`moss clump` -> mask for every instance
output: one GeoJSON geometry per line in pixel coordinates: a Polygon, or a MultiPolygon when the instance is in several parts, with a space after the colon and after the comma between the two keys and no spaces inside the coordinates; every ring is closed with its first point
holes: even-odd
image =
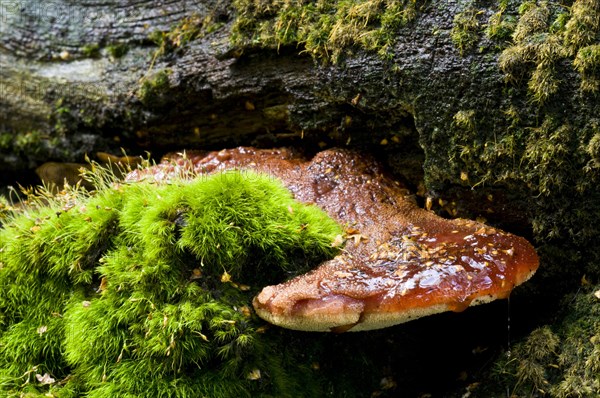
{"type": "Polygon", "coordinates": [[[465,51],[472,49],[479,39],[480,24],[477,18],[482,13],[478,9],[471,7],[464,11],[455,15],[453,22],[453,27],[451,33],[451,38],[456,47],[458,48],[461,55],[464,55],[465,51]]]}
{"type": "Polygon", "coordinates": [[[567,55],[558,34],[548,33],[551,10],[546,2],[537,3],[533,2],[525,2],[521,6],[519,11],[521,15],[513,33],[513,39],[514,45],[506,49],[499,58],[499,65],[509,81],[518,82],[529,74],[528,85],[533,100],[539,103],[544,103],[559,90],[559,80],[556,75],[556,63],[567,55]],[[531,65],[536,65],[532,72],[531,65]]]}
{"type": "Polygon", "coordinates": [[[481,383],[481,389],[477,391],[480,395],[484,394],[481,390],[486,390],[484,396],[499,396],[500,392],[510,391],[510,396],[545,396],[555,398],[589,397],[598,396],[600,392],[600,286],[592,287],[588,285],[583,287],[577,294],[566,297],[557,321],[551,326],[543,326],[535,330],[527,337],[513,348],[509,354],[497,361],[492,371],[491,380],[481,383]]]}
{"type": "Polygon", "coordinates": [[[572,56],[581,48],[592,44],[597,41],[597,35],[600,28],[600,3],[596,0],[575,0],[570,10],[571,17],[566,24],[563,37],[565,44],[570,50],[572,56]]]}
{"type": "Polygon", "coordinates": [[[414,19],[420,6],[418,0],[370,0],[358,2],[353,0],[284,2],[276,1],[259,2],[244,0],[236,0],[232,3],[237,12],[237,17],[232,29],[232,41],[234,45],[244,47],[257,47],[278,49],[283,46],[300,46],[309,54],[322,59],[336,61],[344,50],[354,47],[377,52],[383,56],[389,55],[388,50],[395,40],[396,30],[414,19]]]}
{"type": "MultiPolygon", "coordinates": [[[[533,231],[538,242],[547,242],[553,239],[565,239],[577,246],[593,245],[597,231],[596,225],[597,211],[594,204],[598,197],[597,185],[600,181],[597,171],[599,165],[596,148],[596,135],[599,130],[597,120],[591,119],[581,128],[577,128],[557,116],[546,115],[539,123],[528,124],[522,120],[520,111],[513,107],[505,111],[507,118],[506,134],[492,136],[486,135],[484,122],[479,115],[482,110],[475,111],[468,109],[457,112],[451,126],[452,132],[446,154],[451,163],[450,173],[462,184],[472,186],[490,185],[503,187],[507,190],[517,189],[536,198],[536,206],[529,206],[533,231]],[[571,203],[578,203],[576,209],[571,203]]],[[[597,272],[593,253],[587,263],[597,272]]],[[[589,265],[578,264],[585,268],[589,265]]]]}
{"type": "Polygon", "coordinates": [[[573,65],[580,74],[582,79],[580,87],[582,91],[597,92],[600,87],[600,45],[596,44],[581,48],[577,53],[573,65]]]}
{"type": "Polygon", "coordinates": [[[118,59],[122,57],[128,53],[129,47],[124,43],[114,43],[107,46],[106,49],[110,57],[114,59],[118,59]]]}
{"type": "MultiPolygon", "coordinates": [[[[154,74],[153,69],[156,62],[160,57],[183,49],[192,41],[202,38],[218,29],[225,23],[216,21],[217,15],[210,14],[203,17],[195,13],[185,17],[176,24],[171,30],[167,31],[155,30],[147,38],[158,46],[153,55],[150,65],[146,74],[141,80],[138,90],[138,96],[146,106],[150,102],[155,93],[155,89],[165,87],[164,83],[168,83],[168,75],[163,77],[164,69],[154,74]]],[[[128,49],[125,44],[117,44],[108,47],[109,54],[114,58],[118,58],[124,55],[128,49]]]]}
{"type": "Polygon", "coordinates": [[[84,45],[81,49],[82,55],[87,58],[95,58],[99,57],[100,53],[100,46],[97,42],[92,44],[88,44],[84,45]]]}
{"type": "Polygon", "coordinates": [[[215,21],[215,16],[210,14],[203,17],[197,14],[193,14],[184,18],[180,21],[169,31],[162,31],[158,30],[151,33],[149,39],[155,43],[159,47],[154,56],[155,60],[158,57],[184,47],[191,42],[213,32],[223,25],[223,23],[215,21]]]}
{"type": "Polygon", "coordinates": [[[6,150],[10,150],[16,153],[23,153],[40,151],[43,145],[42,144],[47,137],[44,137],[43,133],[36,131],[32,131],[16,135],[9,133],[0,133],[0,149],[6,150]]]}
{"type": "MultiPolygon", "coordinates": [[[[593,21],[599,2],[574,1],[564,5],[542,1],[501,1],[497,18],[504,21],[514,14],[517,18],[511,32],[511,43],[499,54],[498,63],[508,82],[497,102],[501,109],[487,109],[484,101],[474,108],[473,104],[463,103],[445,114],[446,122],[452,129],[427,150],[440,151],[429,159],[448,159],[449,167],[439,168],[431,161],[426,174],[431,173],[433,183],[445,179],[453,184],[479,188],[483,192],[497,189],[507,195],[532,226],[532,237],[542,254],[548,254],[541,262],[557,265],[547,272],[556,278],[553,282],[562,289],[578,280],[579,276],[567,275],[567,268],[597,275],[599,257],[592,248],[599,231],[597,227],[599,191],[598,165],[595,136],[598,131],[597,108],[598,65],[597,42],[567,40],[574,31],[575,21],[583,18],[582,6],[593,21]],[[575,104],[567,105],[566,98],[576,99],[575,104]],[[564,268],[563,257],[572,265],[564,268]],[[506,118],[498,117],[498,112],[504,112],[506,118]]],[[[472,209],[471,216],[499,214],[491,205],[486,210],[472,209]]],[[[585,30],[595,30],[594,24],[587,22],[585,30]]]]}
{"type": "Polygon", "coordinates": [[[230,172],[167,185],[140,183],[130,185],[114,184],[95,193],[68,192],[53,198],[48,205],[31,207],[5,224],[0,233],[0,284],[0,389],[8,396],[166,397],[307,396],[316,388],[310,371],[296,363],[291,366],[285,359],[299,354],[291,348],[277,347],[277,335],[265,340],[261,334],[262,322],[252,313],[251,300],[262,285],[279,281],[335,254],[331,243],[342,230],[318,208],[297,203],[277,180],[251,173],[230,172]],[[300,390],[300,382],[308,385],[300,390]],[[274,355],[277,348],[283,355],[274,355]]]}
{"type": "MultiPolygon", "coordinates": [[[[459,133],[452,136],[450,144],[453,149],[449,154],[451,160],[457,160],[469,164],[475,162],[481,147],[482,143],[478,136],[476,121],[476,114],[475,110],[470,109],[458,111],[453,117],[452,128],[459,133]]],[[[461,180],[466,181],[468,178],[464,168],[462,167],[453,171],[457,174],[462,176],[461,180]]]]}
{"type": "MultiPolygon", "coordinates": [[[[4,159],[4,166],[9,170],[13,169],[23,171],[35,165],[41,164],[49,159],[60,158],[66,161],[76,161],[82,158],[86,151],[92,151],[90,140],[86,137],[70,136],[63,134],[66,123],[72,125],[71,115],[62,106],[53,109],[49,117],[50,123],[54,123],[55,130],[51,132],[43,130],[28,130],[20,132],[11,131],[7,132],[0,132],[0,151],[4,159]]],[[[2,176],[12,178],[27,178],[20,173],[7,172],[2,176]]]]}
{"type": "Polygon", "coordinates": [[[513,394],[522,391],[535,391],[540,394],[545,394],[548,388],[550,375],[556,373],[556,369],[550,365],[556,364],[560,341],[560,338],[552,331],[550,327],[544,326],[534,331],[521,343],[515,346],[511,353],[502,359],[497,365],[495,371],[500,379],[505,378],[510,378],[510,385],[513,386],[513,394]]]}
{"type": "Polygon", "coordinates": [[[137,96],[144,105],[149,106],[159,106],[164,100],[164,95],[168,90],[170,86],[169,76],[171,75],[170,69],[163,69],[143,78],[137,91],[137,96]]]}
{"type": "Polygon", "coordinates": [[[503,41],[508,40],[512,34],[516,26],[516,17],[506,13],[509,5],[509,0],[502,0],[499,4],[498,11],[490,16],[485,32],[487,37],[494,40],[503,41]]]}
{"type": "Polygon", "coordinates": [[[184,18],[175,25],[171,30],[167,31],[155,30],[147,37],[158,46],[157,50],[154,52],[147,75],[151,72],[157,59],[165,55],[185,48],[190,42],[204,37],[220,28],[224,22],[215,22],[216,15],[210,14],[203,17],[197,14],[192,14],[184,18]]]}
{"type": "Polygon", "coordinates": [[[567,183],[570,176],[565,173],[565,168],[558,159],[569,159],[571,148],[574,143],[572,141],[574,135],[572,129],[567,125],[561,125],[551,118],[546,118],[540,127],[531,129],[529,135],[526,140],[525,150],[522,159],[531,171],[527,179],[530,186],[535,188],[540,195],[548,196],[557,194],[564,189],[571,190],[567,183]]]}
{"type": "Polygon", "coordinates": [[[595,71],[600,66],[600,58],[595,56],[595,46],[600,28],[600,3],[595,0],[575,0],[571,8],[544,1],[527,1],[522,3],[519,9],[520,17],[512,35],[512,45],[505,49],[499,59],[499,67],[505,74],[507,80],[516,83],[526,79],[532,99],[540,104],[546,103],[561,88],[557,68],[563,67],[560,61],[566,59],[572,60],[571,64],[582,78],[581,91],[597,91],[598,84],[595,71]]]}
{"type": "Polygon", "coordinates": [[[596,169],[600,166],[600,128],[595,125],[594,134],[590,139],[585,148],[587,153],[591,158],[586,166],[586,168],[591,170],[596,169]]]}

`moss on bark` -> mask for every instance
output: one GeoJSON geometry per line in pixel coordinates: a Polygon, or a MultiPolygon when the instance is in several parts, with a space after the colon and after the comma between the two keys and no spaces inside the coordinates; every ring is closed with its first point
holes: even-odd
{"type": "Polygon", "coordinates": [[[564,298],[563,307],[554,323],[537,328],[509,351],[501,355],[491,368],[486,378],[482,380],[472,392],[477,396],[503,396],[508,391],[511,397],[536,396],[558,398],[589,397],[596,396],[600,393],[600,286],[591,286],[586,280],[581,290],[564,298]]]}

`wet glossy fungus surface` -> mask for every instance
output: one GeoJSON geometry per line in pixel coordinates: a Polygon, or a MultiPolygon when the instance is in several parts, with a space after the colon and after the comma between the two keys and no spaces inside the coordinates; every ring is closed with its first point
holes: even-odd
{"type": "Polygon", "coordinates": [[[129,179],[154,178],[161,180],[174,175],[210,173],[230,169],[251,169],[280,178],[298,200],[318,205],[346,228],[346,244],[341,254],[310,272],[278,285],[265,288],[254,301],[257,312],[270,321],[288,327],[305,330],[321,330],[310,322],[335,323],[339,314],[354,314],[356,319],[352,324],[332,326],[336,331],[348,330],[374,313],[393,318],[398,314],[398,323],[408,320],[402,317],[403,313],[423,309],[423,315],[427,315],[427,308],[438,306],[455,311],[463,310],[473,302],[507,297],[513,287],[527,280],[538,268],[538,258],[532,246],[524,239],[478,222],[460,219],[446,220],[417,206],[405,188],[385,174],[377,162],[357,153],[340,149],[326,150],[308,161],[290,149],[261,150],[250,148],[237,148],[218,152],[171,155],[155,168],[130,174],[129,179]]]}

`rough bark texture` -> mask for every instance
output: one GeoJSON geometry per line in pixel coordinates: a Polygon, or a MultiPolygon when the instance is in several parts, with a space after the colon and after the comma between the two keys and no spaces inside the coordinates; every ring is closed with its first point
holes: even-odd
{"type": "MultiPolygon", "coordinates": [[[[365,149],[383,158],[395,173],[432,200],[433,209],[443,215],[486,218],[493,224],[533,239],[541,256],[541,267],[528,292],[547,308],[537,312],[542,318],[552,312],[561,292],[577,289],[583,274],[594,281],[600,276],[600,259],[595,246],[600,224],[600,129],[598,92],[600,4],[597,0],[573,0],[561,4],[518,0],[444,1],[368,1],[382,13],[393,6],[411,7],[415,14],[395,25],[385,50],[359,43],[360,34],[337,45],[334,57],[324,45],[311,50],[310,41],[285,38],[290,29],[300,29],[291,12],[321,3],[308,1],[292,5],[277,1],[121,1],[81,2],[58,0],[46,6],[32,0],[0,3],[0,168],[9,184],[47,160],[82,161],[84,153],[122,148],[135,155],[149,149],[156,155],[171,149],[228,147],[241,144],[263,146],[292,145],[314,151],[320,147],[348,145],[365,149]]],[[[328,15],[333,18],[355,3],[339,0],[328,15]]],[[[375,16],[351,27],[379,28],[375,16]]],[[[334,28],[353,22],[348,11],[334,28]]],[[[333,42],[332,28],[320,35],[333,42]]]]}

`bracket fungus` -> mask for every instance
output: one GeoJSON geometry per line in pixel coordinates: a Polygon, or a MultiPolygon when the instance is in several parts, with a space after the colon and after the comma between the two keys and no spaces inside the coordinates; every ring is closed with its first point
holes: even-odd
{"type": "Polygon", "coordinates": [[[383,328],[444,311],[460,311],[470,306],[508,297],[513,288],[528,280],[536,271],[539,261],[533,246],[525,239],[478,222],[462,219],[447,220],[419,207],[404,187],[385,173],[375,160],[349,150],[333,149],[320,152],[309,161],[290,149],[261,150],[241,147],[217,152],[193,152],[168,156],[152,169],[135,171],[128,176],[129,181],[147,178],[165,179],[172,175],[207,173],[232,169],[250,169],[279,178],[299,201],[317,205],[346,228],[346,233],[337,243],[346,245],[340,254],[309,272],[278,285],[265,287],[252,301],[258,316],[271,323],[290,329],[308,331],[359,331],[383,328]]]}

